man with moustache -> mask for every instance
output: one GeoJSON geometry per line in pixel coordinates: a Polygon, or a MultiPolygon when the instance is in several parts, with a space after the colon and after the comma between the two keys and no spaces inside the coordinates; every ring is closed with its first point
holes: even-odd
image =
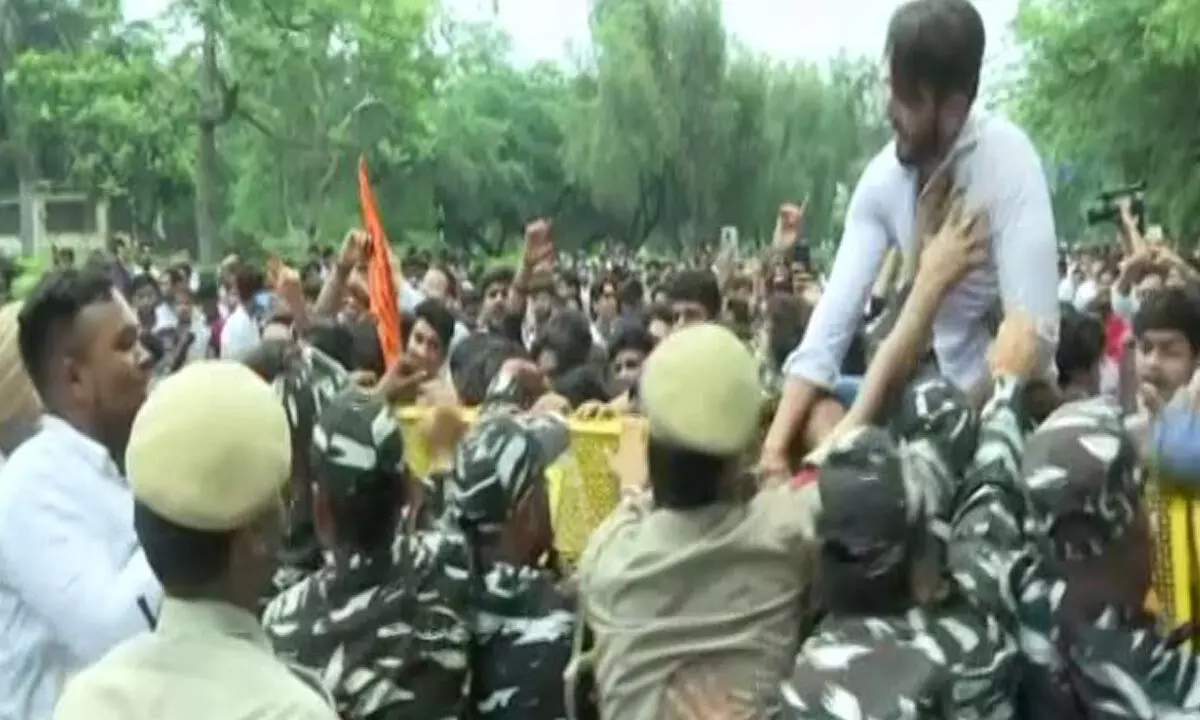
{"type": "Polygon", "coordinates": [[[783,368],[786,379],[780,404],[763,447],[764,470],[786,471],[788,454],[797,435],[810,445],[828,433],[842,413],[827,408],[842,359],[863,318],[862,311],[886,255],[893,246],[906,255],[903,278],[911,278],[927,228],[939,226],[941,219],[916,212],[918,197],[950,188],[963,193],[969,210],[986,212],[991,261],[966,277],[948,297],[935,321],[932,344],[939,371],[961,389],[971,391],[987,387],[986,351],[992,335],[989,320],[999,299],[1006,311],[1020,309],[1033,318],[1038,329],[1039,369],[1052,376],[1058,329],[1056,240],[1049,194],[1039,158],[1027,134],[1010,122],[975,107],[985,43],[983,20],[969,0],[911,0],[897,10],[890,21],[886,53],[890,69],[888,110],[895,137],[867,166],[849,203],[843,236],[825,291],[815,309],[804,337],[783,368]]]}
{"type": "Polygon", "coordinates": [[[163,593],[134,534],[132,498],[122,463],[134,416],[145,399],[150,375],[150,357],[139,341],[138,319],[104,268],[57,268],[43,277],[19,312],[18,341],[21,359],[44,405],[40,431],[17,448],[0,471],[0,627],[6,628],[0,648],[0,720],[48,720],[66,678],[94,662],[122,640],[153,627],[163,593]]]}

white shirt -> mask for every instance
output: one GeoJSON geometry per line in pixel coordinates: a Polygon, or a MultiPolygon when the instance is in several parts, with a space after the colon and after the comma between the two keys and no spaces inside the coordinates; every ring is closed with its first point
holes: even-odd
{"type": "Polygon", "coordinates": [[[255,322],[240,302],[225,320],[222,326],[220,337],[220,358],[225,359],[239,359],[259,344],[260,336],[258,328],[255,322]]]}
{"type": "Polygon", "coordinates": [[[1068,274],[1062,278],[1058,286],[1057,296],[1060,303],[1073,303],[1078,287],[1070,271],[1068,271],[1068,274]]]}
{"type": "MultiPolygon", "coordinates": [[[[947,297],[934,320],[933,346],[941,372],[963,389],[970,388],[987,376],[986,357],[991,338],[984,319],[999,294],[1006,308],[1019,307],[1034,317],[1038,327],[1040,367],[1052,377],[1059,327],[1057,245],[1049,193],[1039,158],[1026,134],[1004,118],[976,113],[969,119],[951,155],[957,187],[963,188],[968,208],[985,208],[989,222],[991,257],[987,265],[972,272],[947,297]]],[[[916,170],[900,165],[892,142],[871,161],[859,181],[849,205],[842,238],[827,286],[815,309],[804,338],[785,363],[785,373],[825,388],[832,388],[849,345],[862,320],[862,311],[889,247],[911,248],[914,240],[917,188],[916,170]]]]}
{"type": "Polygon", "coordinates": [[[121,641],[149,628],[149,622],[139,606],[140,598],[151,613],[158,612],[162,591],[138,544],[133,527],[133,499],[126,482],[104,448],[62,420],[46,414],[40,431],[17,449],[0,471],[0,652],[0,720],[48,720],[67,677],[94,662],[121,641]]]}

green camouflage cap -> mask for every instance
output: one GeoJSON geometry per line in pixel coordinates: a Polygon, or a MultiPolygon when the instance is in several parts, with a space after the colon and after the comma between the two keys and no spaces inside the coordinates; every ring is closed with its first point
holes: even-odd
{"type": "Polygon", "coordinates": [[[945,463],[948,473],[955,476],[964,472],[972,461],[978,440],[979,425],[977,416],[964,392],[943,376],[934,374],[927,374],[910,383],[900,397],[891,420],[890,429],[894,437],[904,442],[927,441],[934,446],[945,463]]]}
{"type": "Polygon", "coordinates": [[[395,486],[395,478],[406,473],[403,437],[393,410],[381,397],[353,386],[334,396],[323,409],[313,430],[311,459],[317,480],[328,491],[346,500],[361,501],[379,498],[379,502],[390,502],[395,486]]]}
{"type": "Polygon", "coordinates": [[[517,413],[500,406],[492,406],[461,440],[455,456],[454,477],[455,485],[454,512],[462,525],[483,532],[492,532],[502,527],[512,511],[536,484],[544,481],[545,470],[567,450],[569,443],[569,427],[562,417],[549,413],[517,413]]]}
{"type": "Polygon", "coordinates": [[[1101,397],[1065,404],[1051,414],[1026,442],[1022,466],[1023,481],[1029,495],[1033,518],[1048,541],[1052,555],[1061,560],[1084,559],[1101,555],[1109,544],[1124,535],[1134,521],[1141,506],[1141,487],[1136,450],[1124,427],[1120,407],[1101,397]]]}

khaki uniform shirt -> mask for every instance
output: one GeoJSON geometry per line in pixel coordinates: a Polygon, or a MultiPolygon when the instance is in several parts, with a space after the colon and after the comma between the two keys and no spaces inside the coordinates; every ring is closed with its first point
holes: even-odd
{"type": "Polygon", "coordinates": [[[212,720],[337,720],[337,716],[316,687],[308,684],[274,656],[257,619],[248,612],[220,602],[190,601],[168,598],[164,602],[157,630],[134,637],[117,646],[99,662],[69,681],[56,707],[55,720],[212,720]]]}
{"type": "Polygon", "coordinates": [[[691,511],[654,510],[647,504],[623,503],[593,535],[580,564],[580,594],[584,616],[595,637],[593,663],[602,717],[624,720],[660,720],[665,687],[676,672],[694,662],[730,684],[746,706],[759,709],[777,696],[780,680],[795,659],[814,561],[814,517],[820,502],[815,483],[800,487],[792,484],[764,489],[747,503],[718,505],[691,511]]]}

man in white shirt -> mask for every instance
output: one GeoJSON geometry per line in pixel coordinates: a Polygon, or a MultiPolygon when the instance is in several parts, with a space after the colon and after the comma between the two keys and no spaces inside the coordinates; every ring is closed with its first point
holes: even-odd
{"type": "Polygon", "coordinates": [[[251,310],[257,290],[255,281],[257,274],[251,269],[244,266],[240,266],[235,269],[233,291],[236,296],[233,309],[223,322],[220,335],[220,358],[225,359],[239,359],[258,345],[261,339],[259,328],[251,310]]]}
{"type": "Polygon", "coordinates": [[[895,12],[889,26],[887,52],[890,63],[889,114],[896,137],[868,164],[849,203],[843,236],[827,287],[811,318],[805,337],[784,366],[786,381],[779,407],[763,447],[763,469],[784,470],[793,439],[802,432],[810,443],[826,433],[840,417],[825,396],[837,380],[842,359],[862,320],[862,309],[890,246],[916,257],[922,240],[916,237],[917,196],[931,178],[948,171],[953,186],[964,192],[968,209],[986,212],[992,261],[969,275],[947,298],[934,324],[933,348],[941,372],[965,390],[987,378],[986,355],[991,338],[986,319],[998,298],[1007,309],[1020,308],[1037,320],[1040,367],[1052,374],[1058,329],[1057,244],[1048,189],[1039,158],[1025,133],[1008,121],[973,108],[985,44],[983,21],[969,0],[911,0],[895,12]]]}
{"type": "Polygon", "coordinates": [[[22,360],[42,400],[45,412],[39,432],[19,446],[0,471],[0,629],[0,720],[42,720],[50,717],[66,677],[95,661],[118,642],[153,626],[162,593],[134,535],[132,498],[121,468],[133,418],[146,397],[150,357],[140,343],[137,319],[127,302],[117,293],[108,274],[97,270],[59,269],[43,277],[19,313],[18,341],[22,360]]]}

